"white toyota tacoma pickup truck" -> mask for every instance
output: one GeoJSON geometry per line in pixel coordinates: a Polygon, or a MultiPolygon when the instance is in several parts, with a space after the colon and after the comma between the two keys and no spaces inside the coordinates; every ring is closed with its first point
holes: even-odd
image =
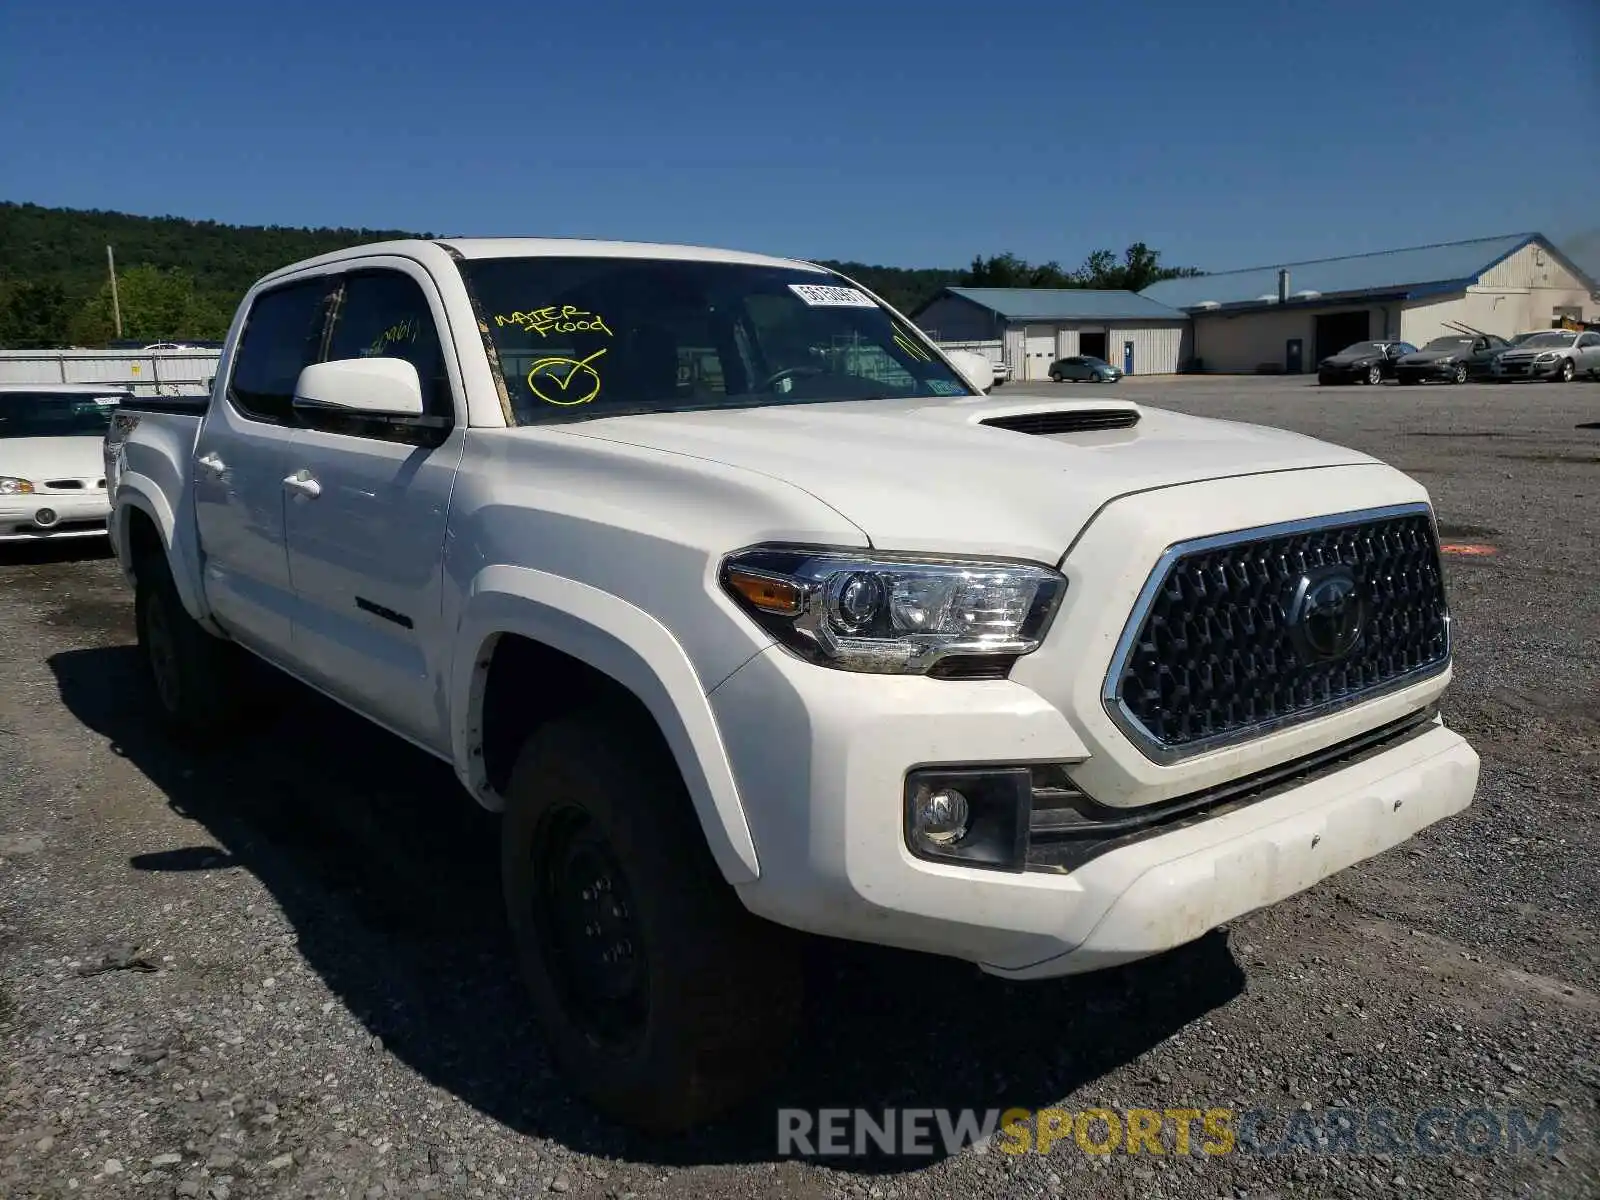
{"type": "Polygon", "coordinates": [[[451,764],[468,794],[502,815],[503,887],[517,954],[552,1052],[578,1091],[616,1118],[658,1130],[695,1124],[747,1096],[780,1065],[801,998],[793,929],[953,956],[1014,980],[1095,970],[1169,949],[1395,845],[1472,802],[1479,759],[1437,714],[1453,653],[1434,517],[1424,488],[1370,456],[1283,431],[1176,414],[1113,398],[989,398],[989,379],[851,280],[806,262],[679,246],[520,239],[393,242],[361,247],[289,266],[257,282],[239,307],[204,408],[134,400],[115,416],[104,444],[115,550],[136,594],[137,628],[161,710],[178,729],[215,735],[245,698],[240,652],[257,656],[451,764]]]}

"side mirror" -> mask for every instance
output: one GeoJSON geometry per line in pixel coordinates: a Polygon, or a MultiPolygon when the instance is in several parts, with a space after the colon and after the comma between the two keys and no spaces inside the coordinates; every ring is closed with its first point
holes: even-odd
{"type": "Polygon", "coordinates": [[[420,379],[414,365],[403,359],[388,357],[333,360],[309,365],[301,371],[295,388],[293,406],[298,409],[335,411],[363,416],[409,418],[423,416],[424,408],[420,379]]]}
{"type": "Polygon", "coordinates": [[[992,361],[985,355],[973,351],[959,350],[946,350],[945,355],[969,385],[979,392],[986,393],[992,388],[995,378],[995,371],[992,361]]]}

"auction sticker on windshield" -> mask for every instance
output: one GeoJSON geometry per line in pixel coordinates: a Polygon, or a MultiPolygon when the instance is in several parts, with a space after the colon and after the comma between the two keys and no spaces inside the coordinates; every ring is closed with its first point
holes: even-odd
{"type": "Polygon", "coordinates": [[[790,289],[810,306],[840,306],[876,308],[875,302],[864,293],[857,289],[848,287],[800,284],[789,284],[790,289]]]}

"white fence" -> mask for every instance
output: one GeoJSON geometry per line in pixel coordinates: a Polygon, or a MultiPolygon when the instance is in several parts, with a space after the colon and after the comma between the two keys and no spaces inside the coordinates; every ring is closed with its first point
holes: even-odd
{"type": "Polygon", "coordinates": [[[19,384],[65,383],[118,386],[141,396],[164,396],[207,395],[220,358],[219,350],[190,349],[146,351],[108,350],[0,350],[0,383],[19,384]]]}

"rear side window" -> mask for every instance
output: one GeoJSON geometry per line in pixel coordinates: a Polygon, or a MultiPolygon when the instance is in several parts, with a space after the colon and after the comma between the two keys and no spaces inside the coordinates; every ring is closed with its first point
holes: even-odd
{"type": "Polygon", "coordinates": [[[233,403],[246,417],[278,424],[291,424],[293,394],[301,369],[318,360],[328,280],[320,278],[290,285],[260,294],[251,308],[235,357],[229,392],[233,403]]]}
{"type": "Polygon", "coordinates": [[[392,357],[409,361],[417,369],[428,416],[454,419],[453,399],[438,333],[426,295],[414,278],[400,272],[384,270],[355,273],[345,276],[332,327],[327,358],[337,360],[370,357],[392,357]]]}

